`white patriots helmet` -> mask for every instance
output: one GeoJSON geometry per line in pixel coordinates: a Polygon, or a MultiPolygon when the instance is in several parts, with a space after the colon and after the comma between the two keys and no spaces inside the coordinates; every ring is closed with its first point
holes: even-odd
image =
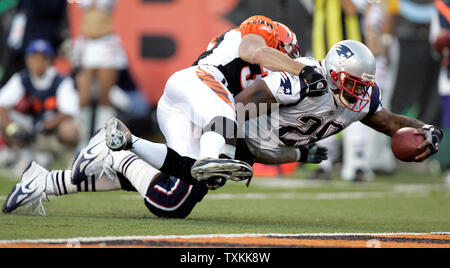
{"type": "Polygon", "coordinates": [[[369,103],[372,96],[373,89],[369,90],[370,88],[375,86],[375,78],[376,62],[373,54],[368,47],[360,42],[352,40],[345,40],[335,44],[329,51],[322,63],[326,71],[328,84],[338,104],[342,105],[355,112],[359,112],[369,103]]]}

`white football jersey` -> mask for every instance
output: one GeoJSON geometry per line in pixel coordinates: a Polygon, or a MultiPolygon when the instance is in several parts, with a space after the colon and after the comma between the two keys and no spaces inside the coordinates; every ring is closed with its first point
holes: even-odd
{"type": "MultiPolygon", "coordinates": [[[[245,138],[250,150],[257,158],[266,160],[275,159],[277,163],[297,161],[292,158],[292,153],[297,147],[312,144],[329,136],[336,134],[353,123],[362,119],[369,114],[375,113],[382,109],[380,92],[378,86],[369,89],[368,95],[373,92],[371,101],[367,104],[361,112],[354,112],[349,109],[337,104],[330,90],[321,97],[305,97],[306,84],[297,76],[282,72],[271,72],[267,77],[263,78],[279,105],[279,109],[274,111],[268,116],[261,115],[246,122],[245,138]]],[[[296,59],[309,66],[316,66],[318,71],[325,74],[320,62],[311,58],[300,58],[296,59]]]]}
{"type": "Polygon", "coordinates": [[[239,48],[243,37],[247,34],[256,34],[262,37],[266,42],[267,46],[277,48],[279,43],[279,38],[275,30],[273,21],[267,17],[261,16],[252,16],[246,20],[238,27],[230,30],[212,40],[209,44],[206,51],[202,53],[193,65],[208,65],[217,67],[225,77],[226,81],[226,85],[228,89],[234,96],[238,94],[253,82],[268,75],[268,70],[256,64],[251,64],[239,58],[239,48]]]}

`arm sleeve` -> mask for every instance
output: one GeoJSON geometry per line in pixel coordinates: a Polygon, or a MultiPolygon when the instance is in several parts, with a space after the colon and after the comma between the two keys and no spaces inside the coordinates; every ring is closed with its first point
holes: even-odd
{"type": "Polygon", "coordinates": [[[18,74],[13,75],[0,91],[0,107],[3,107],[9,109],[13,108],[14,106],[18,104],[23,97],[25,93],[25,90],[21,81],[21,79],[20,74],[16,73],[18,74]]]}
{"type": "Polygon", "coordinates": [[[383,108],[382,105],[381,93],[379,88],[377,84],[375,84],[375,85],[372,97],[369,104],[369,110],[367,115],[366,116],[366,117],[378,112],[383,108]]]}
{"type": "Polygon", "coordinates": [[[242,37],[248,34],[256,34],[262,37],[266,42],[267,46],[274,48],[278,48],[279,41],[275,29],[274,23],[271,19],[264,16],[256,15],[258,16],[253,16],[249,18],[242,23],[239,28],[241,32],[242,37]]]}

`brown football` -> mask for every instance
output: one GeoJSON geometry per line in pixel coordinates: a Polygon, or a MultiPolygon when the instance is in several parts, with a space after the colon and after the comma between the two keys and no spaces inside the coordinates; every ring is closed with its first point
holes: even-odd
{"type": "Polygon", "coordinates": [[[416,128],[406,127],[400,129],[392,136],[391,143],[391,147],[392,151],[396,158],[402,161],[407,162],[413,162],[416,156],[424,152],[427,149],[418,150],[417,147],[424,142],[425,139],[423,135],[418,135],[414,134],[416,128]]]}

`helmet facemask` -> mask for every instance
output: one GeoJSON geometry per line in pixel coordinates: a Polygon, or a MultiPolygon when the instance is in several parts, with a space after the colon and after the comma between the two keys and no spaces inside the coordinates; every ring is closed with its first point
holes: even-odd
{"type": "Polygon", "coordinates": [[[287,43],[280,42],[280,47],[282,47],[281,51],[286,54],[293,59],[299,58],[301,54],[300,53],[300,49],[298,43],[294,42],[285,44],[287,43]]]}
{"type": "Polygon", "coordinates": [[[281,23],[277,22],[275,22],[276,27],[279,40],[278,50],[286,54],[293,59],[297,58],[301,56],[300,49],[297,38],[294,32],[290,30],[287,26],[281,23]]]}
{"type": "Polygon", "coordinates": [[[339,101],[347,108],[355,112],[359,112],[369,103],[371,99],[373,94],[373,90],[369,92],[369,89],[374,87],[374,82],[369,80],[364,79],[350,74],[344,71],[336,72],[338,73],[332,71],[330,74],[332,79],[333,84],[337,87],[333,93],[338,96],[339,101]]]}

